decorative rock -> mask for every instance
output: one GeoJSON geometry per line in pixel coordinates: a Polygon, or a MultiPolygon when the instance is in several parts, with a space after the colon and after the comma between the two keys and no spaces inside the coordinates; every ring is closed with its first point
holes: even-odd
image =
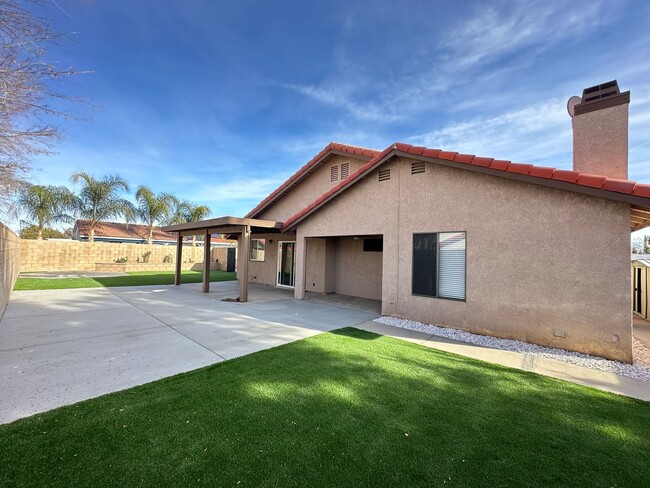
{"type": "Polygon", "coordinates": [[[454,340],[475,344],[493,349],[506,350],[545,358],[599,370],[646,381],[650,381],[650,350],[642,345],[637,339],[633,338],[633,365],[581,353],[546,347],[515,340],[498,338],[476,334],[456,329],[443,327],[387,316],[383,316],[374,320],[375,322],[425,333],[454,340]]]}

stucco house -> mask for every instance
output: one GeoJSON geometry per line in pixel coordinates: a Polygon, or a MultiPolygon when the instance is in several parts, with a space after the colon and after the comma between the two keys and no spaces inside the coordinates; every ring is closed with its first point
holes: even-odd
{"type": "Polygon", "coordinates": [[[574,142],[573,170],[562,170],[397,143],[381,151],[335,143],[331,143],[241,219],[229,217],[165,228],[178,234],[223,231],[239,235],[239,268],[243,300],[246,300],[246,281],[293,289],[296,300],[304,298],[305,292],[334,293],[380,300],[383,314],[607,357],[628,362],[632,360],[632,298],[629,253],[631,231],[650,225],[650,186],[628,180],[628,118],[629,92],[620,93],[616,81],[586,89],[578,103],[572,106],[574,142]]]}

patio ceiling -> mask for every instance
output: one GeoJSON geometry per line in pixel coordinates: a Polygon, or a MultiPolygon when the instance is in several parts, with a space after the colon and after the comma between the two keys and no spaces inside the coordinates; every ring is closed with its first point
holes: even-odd
{"type": "Polygon", "coordinates": [[[161,228],[167,232],[176,232],[182,235],[204,235],[206,232],[210,234],[237,234],[242,232],[242,228],[247,227],[250,232],[263,232],[267,233],[280,232],[282,226],[282,222],[247,218],[241,218],[229,216],[219,217],[219,218],[190,222],[168,226],[161,228]]]}

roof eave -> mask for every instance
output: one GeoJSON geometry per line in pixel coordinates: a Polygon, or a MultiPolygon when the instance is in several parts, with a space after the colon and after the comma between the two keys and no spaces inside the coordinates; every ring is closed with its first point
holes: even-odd
{"type": "Polygon", "coordinates": [[[500,177],[513,180],[526,182],[537,185],[560,189],[627,203],[640,206],[646,208],[650,208],[650,198],[591,187],[549,178],[534,176],[464,163],[420,155],[416,155],[400,150],[394,150],[396,156],[425,161],[441,165],[500,177]]]}
{"type": "Polygon", "coordinates": [[[372,171],[395,155],[396,151],[394,149],[389,152],[387,152],[377,161],[371,166],[367,168],[353,179],[352,178],[344,185],[340,187],[326,198],[314,206],[304,215],[299,217],[288,226],[283,226],[281,232],[284,233],[293,231],[298,224],[299,223],[332,199],[358,182],[366,178],[372,171]]]}
{"type": "Polygon", "coordinates": [[[282,227],[282,233],[294,231],[298,224],[338,195],[366,177],[370,173],[386,162],[394,157],[400,157],[434,163],[440,165],[499,177],[546,187],[559,189],[625,203],[641,208],[650,210],[650,198],[587,186],[559,180],[530,175],[470,164],[462,162],[415,154],[399,149],[396,143],[390,152],[386,152],[381,158],[353,179],[310,207],[308,211],[294,220],[288,225],[282,227]]]}
{"type": "Polygon", "coordinates": [[[366,162],[371,160],[373,156],[368,156],[363,154],[353,153],[337,149],[329,148],[332,144],[329,145],[324,153],[290,177],[254,208],[250,212],[245,215],[245,218],[254,218],[265,210],[279,199],[286,194],[312,174],[312,170],[322,165],[330,158],[335,155],[350,157],[362,160],[366,162]]]}

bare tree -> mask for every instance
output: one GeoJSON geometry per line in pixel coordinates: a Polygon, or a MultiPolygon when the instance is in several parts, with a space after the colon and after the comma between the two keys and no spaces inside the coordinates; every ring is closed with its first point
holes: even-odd
{"type": "Polygon", "coordinates": [[[80,73],[72,69],[60,66],[55,62],[48,60],[48,50],[62,38],[61,34],[55,32],[49,20],[35,16],[31,10],[40,4],[41,0],[22,1],[10,0],[0,0],[0,212],[6,212],[12,197],[24,184],[34,156],[49,153],[53,143],[60,138],[60,129],[50,122],[57,118],[75,116],[64,107],[72,98],[57,89],[60,78],[80,73]]]}

